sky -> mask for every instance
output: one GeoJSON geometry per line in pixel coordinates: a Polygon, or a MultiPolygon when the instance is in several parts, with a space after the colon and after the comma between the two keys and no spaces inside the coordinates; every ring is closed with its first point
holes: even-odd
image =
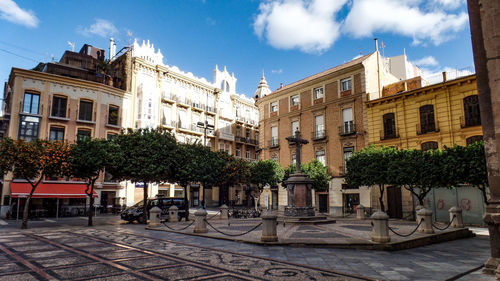
{"type": "Polygon", "coordinates": [[[410,61],[422,68],[426,76],[446,70],[473,68],[473,59],[467,10],[465,0],[170,0],[158,1],[148,0],[134,1],[130,0],[112,1],[0,0],[0,79],[6,83],[12,67],[31,69],[39,62],[58,61],[65,50],[78,50],[86,43],[109,51],[109,38],[113,37],[117,45],[117,51],[137,40],[148,40],[161,50],[165,64],[178,66],[181,70],[212,81],[215,65],[234,73],[237,79],[236,92],[252,97],[256,89],[263,70],[271,90],[279,88],[280,83],[287,84],[375,51],[374,38],[378,38],[381,53],[387,57],[401,55],[405,51],[410,61]]]}

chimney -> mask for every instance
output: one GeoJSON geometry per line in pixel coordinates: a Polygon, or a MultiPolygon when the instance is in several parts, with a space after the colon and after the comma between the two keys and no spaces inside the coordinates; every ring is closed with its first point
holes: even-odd
{"type": "Polygon", "coordinates": [[[375,44],[375,49],[378,54],[379,49],[378,46],[378,38],[374,38],[375,44]]]}
{"type": "Polygon", "coordinates": [[[445,71],[442,72],[443,82],[446,82],[447,80],[447,75],[445,71]]]}
{"type": "Polygon", "coordinates": [[[110,61],[115,57],[116,53],[116,45],[113,38],[110,38],[109,55],[109,59],[110,61]]]}
{"type": "Polygon", "coordinates": [[[283,83],[280,83],[280,89],[284,88],[284,87],[283,83]]]}

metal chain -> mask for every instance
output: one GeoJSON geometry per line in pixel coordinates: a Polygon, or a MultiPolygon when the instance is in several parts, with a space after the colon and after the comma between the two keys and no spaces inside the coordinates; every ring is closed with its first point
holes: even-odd
{"type": "Polygon", "coordinates": [[[186,229],[192,225],[193,225],[195,221],[193,220],[191,223],[184,227],[179,229],[176,229],[172,228],[165,223],[167,222],[162,222],[164,226],[165,226],[169,229],[175,231],[181,231],[186,229]]]}
{"type": "Polygon", "coordinates": [[[220,209],[216,214],[213,215],[206,219],[209,220],[215,217],[221,213],[220,209]]]}
{"type": "Polygon", "coordinates": [[[221,231],[216,228],[205,219],[205,222],[213,229],[217,232],[221,234],[234,237],[237,236],[241,236],[249,233],[253,231],[258,228],[258,227],[262,225],[262,222],[260,222],[260,223],[249,230],[239,234],[234,234],[226,233],[222,231],[221,231]]]}
{"type": "Polygon", "coordinates": [[[415,233],[420,226],[424,220],[423,218],[422,218],[419,223],[413,231],[408,234],[400,234],[398,233],[393,229],[389,226],[388,225],[388,229],[394,233],[395,234],[402,237],[407,237],[415,233]]]}
{"type": "Polygon", "coordinates": [[[456,217],[456,215],[454,215],[452,219],[450,221],[446,227],[442,228],[441,228],[437,226],[433,223],[432,226],[437,229],[443,231],[449,228],[451,225],[453,221],[456,217]]]}

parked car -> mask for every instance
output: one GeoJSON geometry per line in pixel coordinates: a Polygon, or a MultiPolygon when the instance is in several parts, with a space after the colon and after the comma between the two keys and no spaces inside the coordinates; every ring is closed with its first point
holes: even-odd
{"type": "MultiPolygon", "coordinates": [[[[159,207],[162,211],[160,216],[162,220],[163,219],[168,220],[169,216],[168,210],[171,206],[175,205],[178,209],[178,218],[179,222],[182,218],[186,218],[185,203],[184,198],[175,198],[155,197],[157,198],[147,200],[148,218],[149,220],[149,210],[155,206],[159,207]]],[[[136,220],[140,223],[143,223],[143,201],[141,201],[136,204],[130,207],[125,209],[121,214],[121,219],[130,222],[136,220]]]]}

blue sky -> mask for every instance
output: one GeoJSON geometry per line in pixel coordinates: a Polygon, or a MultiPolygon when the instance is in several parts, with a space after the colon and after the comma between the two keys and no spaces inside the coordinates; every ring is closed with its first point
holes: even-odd
{"type": "Polygon", "coordinates": [[[331,67],[344,63],[361,54],[368,54],[374,50],[373,38],[377,37],[385,46],[383,52],[385,56],[401,55],[404,48],[410,60],[417,63],[427,74],[449,69],[460,69],[473,66],[472,48],[465,0],[240,0],[102,1],[46,1],[0,0],[0,80],[7,81],[11,67],[32,68],[40,61],[58,60],[65,50],[71,49],[67,41],[74,43],[76,52],[85,42],[108,51],[109,37],[114,36],[118,50],[131,43],[135,37],[140,41],[149,39],[164,54],[164,63],[177,66],[182,70],[212,81],[214,65],[224,66],[238,78],[237,91],[251,97],[255,91],[263,68],[271,89],[277,89],[281,83],[288,84],[331,67]]]}

